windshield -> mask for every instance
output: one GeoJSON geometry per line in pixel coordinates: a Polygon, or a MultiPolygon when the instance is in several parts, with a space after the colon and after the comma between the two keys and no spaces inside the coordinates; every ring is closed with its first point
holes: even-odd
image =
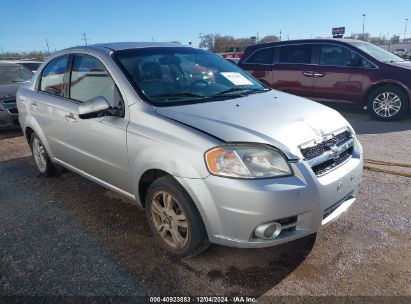
{"type": "Polygon", "coordinates": [[[0,84],[22,83],[23,82],[28,81],[32,78],[33,74],[31,71],[24,67],[17,64],[13,65],[0,65],[0,84]]]}
{"type": "Polygon", "coordinates": [[[359,41],[357,42],[352,42],[350,43],[363,51],[369,55],[382,62],[397,62],[404,61],[403,59],[385,50],[370,43],[359,41]]]}
{"type": "Polygon", "coordinates": [[[203,102],[221,99],[234,98],[241,96],[267,91],[267,89],[251,76],[223,58],[207,51],[185,47],[157,47],[155,48],[146,48],[117,51],[114,56],[126,75],[143,98],[157,106],[168,106],[196,102],[203,102]]]}

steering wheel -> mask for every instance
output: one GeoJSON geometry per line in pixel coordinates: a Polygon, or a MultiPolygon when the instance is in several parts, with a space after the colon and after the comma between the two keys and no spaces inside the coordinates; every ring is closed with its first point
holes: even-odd
{"type": "Polygon", "coordinates": [[[185,75],[181,75],[177,77],[176,77],[175,81],[176,80],[180,86],[186,86],[184,87],[188,88],[190,87],[190,83],[188,79],[185,75]]]}

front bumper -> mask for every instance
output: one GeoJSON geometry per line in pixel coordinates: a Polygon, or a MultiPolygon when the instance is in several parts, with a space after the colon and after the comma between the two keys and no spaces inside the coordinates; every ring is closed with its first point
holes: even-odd
{"type": "Polygon", "coordinates": [[[1,100],[0,103],[0,126],[17,126],[19,125],[18,118],[18,112],[15,100],[1,100]]]}
{"type": "Polygon", "coordinates": [[[354,202],[357,196],[363,172],[363,161],[360,144],[356,141],[355,149],[352,158],[339,167],[321,177],[317,177],[305,161],[292,162],[291,165],[295,176],[272,179],[250,180],[233,179],[210,176],[204,179],[195,179],[177,178],[189,193],[196,204],[201,214],[211,242],[228,246],[248,248],[267,247],[290,241],[316,232],[336,219],[354,202]],[[295,228],[287,230],[274,239],[268,240],[256,237],[255,230],[260,225],[286,218],[293,218],[297,220],[295,228]]]}

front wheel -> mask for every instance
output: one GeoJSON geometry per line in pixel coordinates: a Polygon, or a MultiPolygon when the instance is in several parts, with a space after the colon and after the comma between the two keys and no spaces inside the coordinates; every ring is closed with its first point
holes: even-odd
{"type": "Polygon", "coordinates": [[[207,234],[202,219],[191,198],[182,186],[171,176],[165,176],[158,179],[151,184],[147,192],[145,205],[146,215],[150,228],[160,245],[172,255],[182,258],[199,254],[207,248],[209,244],[207,234]]]}
{"type": "Polygon", "coordinates": [[[378,120],[387,121],[393,121],[399,119],[405,115],[408,111],[409,107],[409,100],[405,92],[401,89],[395,86],[388,85],[377,88],[373,91],[368,98],[367,103],[367,108],[371,116],[378,120]]]}

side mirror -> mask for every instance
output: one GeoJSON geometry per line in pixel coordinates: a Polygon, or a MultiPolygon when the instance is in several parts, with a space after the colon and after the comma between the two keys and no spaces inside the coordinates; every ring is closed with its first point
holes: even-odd
{"type": "Polygon", "coordinates": [[[109,103],[106,98],[102,96],[98,96],[85,102],[81,104],[80,105],[78,111],[79,118],[84,119],[90,118],[103,113],[111,108],[110,104],[109,103]]]}
{"type": "Polygon", "coordinates": [[[359,58],[350,58],[352,59],[347,59],[346,66],[353,67],[359,67],[361,64],[361,59],[359,58]]]}

